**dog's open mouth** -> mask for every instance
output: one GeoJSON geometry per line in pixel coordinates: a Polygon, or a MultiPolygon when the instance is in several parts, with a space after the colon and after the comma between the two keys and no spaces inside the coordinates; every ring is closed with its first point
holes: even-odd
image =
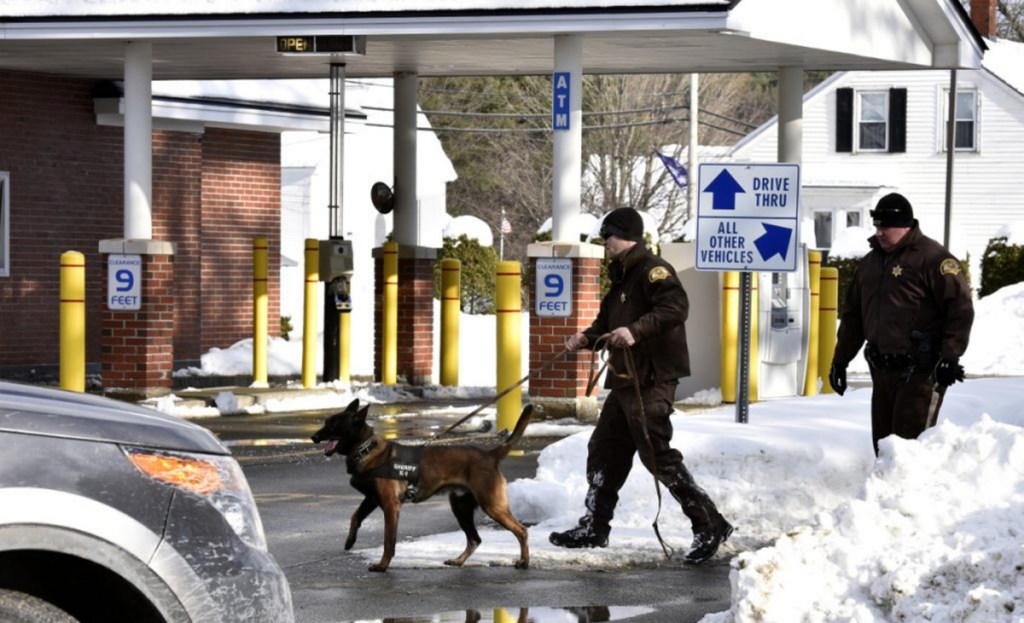
{"type": "Polygon", "coordinates": [[[330,456],[336,452],[339,440],[330,439],[332,440],[327,440],[325,449],[324,450],[324,456],[330,456]]]}

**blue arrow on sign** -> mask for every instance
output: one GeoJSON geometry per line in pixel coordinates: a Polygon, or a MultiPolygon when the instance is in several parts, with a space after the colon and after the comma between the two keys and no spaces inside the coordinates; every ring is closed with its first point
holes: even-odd
{"type": "Polygon", "coordinates": [[[788,253],[790,239],[792,234],[792,229],[764,223],[761,223],[766,232],[754,241],[754,243],[762,257],[766,261],[778,253],[785,261],[788,253]]]}
{"type": "Polygon", "coordinates": [[[702,191],[711,193],[713,196],[712,209],[716,209],[731,210],[735,209],[735,195],[738,193],[745,193],[745,191],[730,173],[727,169],[723,169],[721,173],[702,191]]]}

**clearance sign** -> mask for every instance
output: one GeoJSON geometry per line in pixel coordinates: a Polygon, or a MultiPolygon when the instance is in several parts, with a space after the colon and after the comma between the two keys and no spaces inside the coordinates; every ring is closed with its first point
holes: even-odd
{"type": "Polygon", "coordinates": [[[704,271],[775,272],[795,272],[797,268],[797,247],[799,240],[799,203],[800,169],[798,164],[770,163],[766,164],[701,164],[699,168],[699,195],[698,200],[695,269],[704,271]]]}

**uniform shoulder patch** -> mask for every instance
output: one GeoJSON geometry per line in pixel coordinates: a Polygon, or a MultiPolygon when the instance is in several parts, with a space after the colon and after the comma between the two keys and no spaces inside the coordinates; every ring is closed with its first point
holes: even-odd
{"type": "Polygon", "coordinates": [[[648,276],[650,282],[652,283],[669,278],[671,276],[669,270],[664,267],[660,266],[655,266],[649,271],[648,276]]]}
{"type": "Polygon", "coordinates": [[[958,261],[951,258],[949,258],[942,261],[939,268],[942,275],[958,275],[961,271],[961,267],[958,261]]]}

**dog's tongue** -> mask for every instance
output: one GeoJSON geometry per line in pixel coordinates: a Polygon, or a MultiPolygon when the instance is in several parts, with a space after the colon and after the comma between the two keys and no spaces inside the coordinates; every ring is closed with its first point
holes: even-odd
{"type": "Polygon", "coordinates": [[[334,453],[339,442],[338,440],[328,440],[327,444],[324,451],[325,456],[330,456],[334,453]]]}

